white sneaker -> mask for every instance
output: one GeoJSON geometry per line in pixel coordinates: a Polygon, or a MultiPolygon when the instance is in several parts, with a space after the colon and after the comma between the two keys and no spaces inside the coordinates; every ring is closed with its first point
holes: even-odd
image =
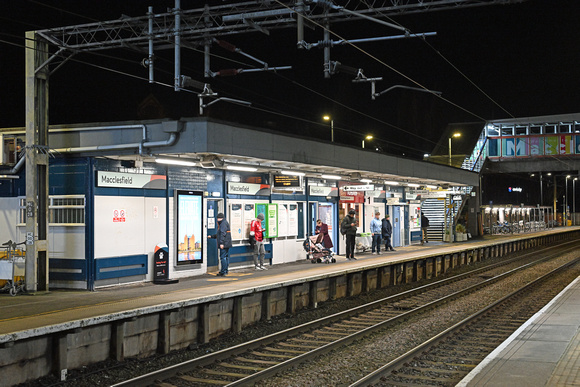
{"type": "Polygon", "coordinates": [[[269,270],[264,266],[260,266],[260,269],[263,270],[269,270]]]}
{"type": "Polygon", "coordinates": [[[258,266],[257,267],[256,265],[255,270],[262,270],[262,268],[258,266]]]}

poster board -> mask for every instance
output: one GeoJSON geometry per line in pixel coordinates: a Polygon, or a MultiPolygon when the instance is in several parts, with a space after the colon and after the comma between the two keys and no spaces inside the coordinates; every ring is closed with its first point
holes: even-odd
{"type": "Polygon", "coordinates": [[[287,235],[290,236],[298,236],[298,205],[296,204],[290,204],[287,206],[288,210],[288,222],[287,235]]]}
{"type": "Polygon", "coordinates": [[[278,204],[278,236],[280,237],[289,235],[288,234],[288,212],[287,205],[285,204],[278,204]]]}
{"type": "Polygon", "coordinates": [[[251,224],[252,220],[256,218],[255,210],[255,206],[254,204],[246,203],[245,205],[244,203],[243,216],[243,222],[244,222],[242,235],[243,233],[243,239],[249,239],[250,230],[251,228],[251,224]]]}
{"type": "Polygon", "coordinates": [[[242,204],[234,203],[230,205],[230,212],[229,216],[230,222],[230,227],[232,240],[243,240],[243,232],[242,232],[244,224],[243,221],[243,208],[242,204]]]}
{"type": "Polygon", "coordinates": [[[203,192],[199,191],[175,190],[175,212],[176,226],[177,230],[176,234],[176,259],[177,265],[181,265],[203,263],[203,250],[205,245],[202,232],[203,228],[203,192]]]}
{"type": "Polygon", "coordinates": [[[273,238],[278,236],[278,204],[267,203],[266,224],[266,230],[267,238],[273,238]]]}

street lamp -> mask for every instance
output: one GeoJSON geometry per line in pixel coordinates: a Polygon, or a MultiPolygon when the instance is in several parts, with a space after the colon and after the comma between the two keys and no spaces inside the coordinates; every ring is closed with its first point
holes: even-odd
{"type": "Polygon", "coordinates": [[[368,140],[372,140],[373,138],[373,136],[372,135],[368,135],[365,137],[366,138],[362,140],[362,147],[364,150],[365,146],[365,139],[368,140]]]}
{"type": "Polygon", "coordinates": [[[449,138],[448,148],[449,150],[449,164],[451,167],[452,163],[452,152],[451,148],[452,142],[452,137],[457,138],[461,137],[461,133],[457,132],[456,132],[450,137],[449,138]]]}
{"type": "Polygon", "coordinates": [[[567,189],[568,185],[568,179],[570,179],[571,175],[567,175],[566,177],[566,181],[565,188],[566,186],[565,197],[565,207],[564,211],[565,217],[565,226],[569,225],[568,224],[568,193],[567,189]]]}
{"type": "Polygon", "coordinates": [[[333,119],[328,115],[326,115],[322,118],[326,121],[330,121],[331,131],[331,142],[334,142],[334,134],[333,119]]]}

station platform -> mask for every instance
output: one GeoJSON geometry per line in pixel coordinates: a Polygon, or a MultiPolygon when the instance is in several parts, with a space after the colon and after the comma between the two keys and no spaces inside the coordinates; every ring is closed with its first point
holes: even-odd
{"type": "MultiPolygon", "coordinates": [[[[2,335],[9,335],[29,330],[47,330],[60,325],[63,330],[72,322],[116,314],[125,314],[142,309],[155,309],[156,306],[183,302],[208,301],[223,298],[273,284],[289,283],[311,277],[336,275],[340,272],[352,272],[383,263],[391,264],[413,260],[425,256],[445,255],[456,251],[535,236],[555,234],[564,231],[580,230],[580,227],[568,227],[533,233],[502,236],[487,236],[462,242],[446,243],[439,241],[432,241],[424,245],[413,245],[397,248],[396,252],[381,252],[381,255],[373,255],[369,252],[356,254],[357,261],[346,260],[344,256],[336,255],[337,262],[329,264],[318,263],[314,264],[307,260],[268,266],[268,270],[256,271],[252,268],[232,270],[227,277],[217,277],[214,273],[183,279],[174,284],[158,285],[149,282],[114,286],[99,289],[95,291],[57,290],[46,292],[38,292],[32,295],[26,293],[11,297],[6,294],[0,294],[0,344],[8,339],[2,335]]],[[[27,338],[30,334],[18,334],[19,338],[27,338]]],[[[31,332],[32,337],[41,332],[31,332]]]]}
{"type": "Polygon", "coordinates": [[[556,242],[575,242],[580,240],[580,227],[566,227],[531,233],[502,236],[493,236],[456,243],[431,242],[424,245],[413,245],[377,255],[368,253],[355,254],[357,260],[346,260],[344,256],[336,256],[337,263],[312,263],[306,259],[292,263],[270,265],[266,271],[255,271],[252,267],[233,270],[225,277],[208,274],[181,280],[173,284],[139,283],[100,288],[95,291],[59,290],[12,296],[0,294],[0,372],[8,385],[19,384],[51,373],[57,373],[110,359],[122,360],[129,357],[145,357],[181,349],[193,344],[206,343],[226,332],[241,332],[246,326],[286,313],[294,313],[303,308],[315,308],[319,302],[357,295],[377,289],[437,277],[456,267],[520,251],[529,251],[556,242]]]}
{"type": "Polygon", "coordinates": [[[501,387],[580,386],[580,276],[541,310],[533,316],[460,382],[457,386],[482,387],[486,386],[501,387]]]}
{"type": "Polygon", "coordinates": [[[11,297],[6,294],[0,295],[0,336],[26,330],[37,329],[81,319],[87,319],[144,308],[153,308],[157,305],[211,298],[252,288],[287,282],[313,276],[363,268],[377,262],[393,263],[428,254],[439,254],[472,244],[481,244],[483,240],[450,243],[433,241],[426,244],[397,247],[396,251],[383,252],[379,255],[373,255],[369,252],[355,254],[357,261],[347,260],[344,255],[335,255],[337,262],[328,264],[320,263],[313,264],[306,259],[292,263],[269,265],[265,271],[257,271],[253,268],[232,269],[226,277],[219,277],[214,273],[183,279],[174,284],[156,285],[150,282],[112,286],[91,291],[57,290],[30,295],[26,293],[11,297]]]}

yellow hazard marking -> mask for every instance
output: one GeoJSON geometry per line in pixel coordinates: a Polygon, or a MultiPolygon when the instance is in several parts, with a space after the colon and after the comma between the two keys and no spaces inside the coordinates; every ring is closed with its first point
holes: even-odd
{"type": "Polygon", "coordinates": [[[212,282],[227,281],[235,281],[239,279],[237,278],[233,278],[221,277],[223,278],[208,279],[208,281],[212,282]]]}

